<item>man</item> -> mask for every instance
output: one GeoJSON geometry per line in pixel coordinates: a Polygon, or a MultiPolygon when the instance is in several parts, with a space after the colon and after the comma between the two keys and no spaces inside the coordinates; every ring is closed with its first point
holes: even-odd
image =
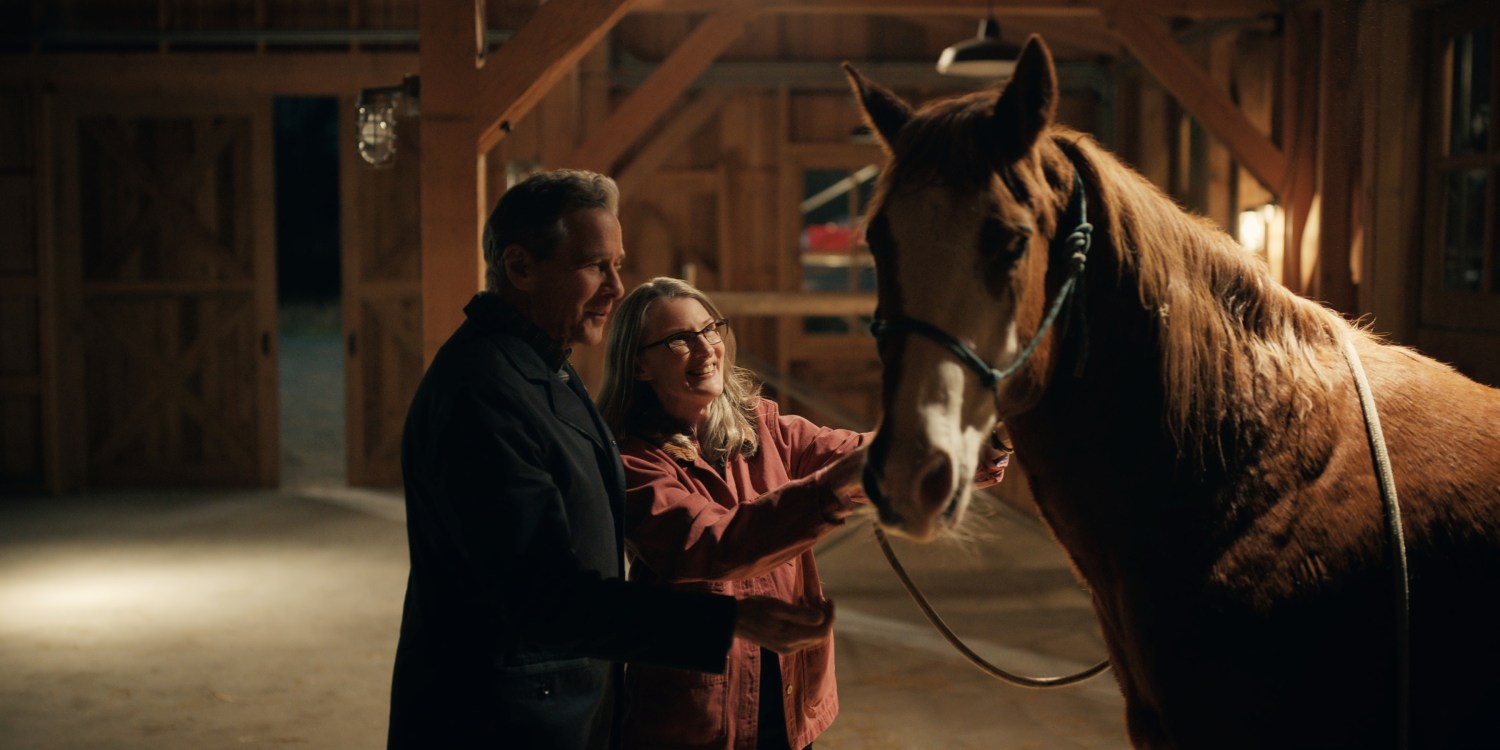
{"type": "Polygon", "coordinates": [[[650,587],[621,581],[623,477],[618,450],[567,358],[572,346],[599,344],[611,309],[624,292],[618,271],[624,256],[616,186],[608,177],[586,172],[558,171],[535,176],[507,191],[485,226],[486,289],[465,307],[467,319],[438,352],[413,399],[402,439],[411,569],[393,678],[390,748],[606,748],[615,732],[614,688],[624,659],[702,671],[722,671],[734,635],[786,653],[823,641],[831,634],[832,605],[793,606],[767,598],[743,599],[650,587]]]}

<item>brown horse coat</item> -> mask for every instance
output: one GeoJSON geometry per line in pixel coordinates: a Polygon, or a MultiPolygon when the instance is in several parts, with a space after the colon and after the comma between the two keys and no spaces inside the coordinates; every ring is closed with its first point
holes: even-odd
{"type": "Polygon", "coordinates": [[[1403,511],[1411,574],[1411,746],[1463,748],[1500,745],[1500,392],[1406,348],[1389,344],[1277,284],[1262,263],[1209,222],[1188,214],[1088,137],[1053,122],[1057,80],[1046,45],[1031,39],[1007,88],[931,103],[918,111],[848,68],[865,116],[891,153],[870,213],[869,238],[878,268],[880,317],[925,320],[967,343],[994,368],[1007,366],[1036,331],[1068,269],[1049,248],[1080,176],[1094,235],[1080,294],[1026,363],[992,395],[942,348],[911,334],[883,342],[885,415],[869,458],[888,501],[879,508],[886,526],[926,539],[962,516],[978,438],[996,418],[1005,419],[1040,509],[1090,590],[1126,704],[1129,735],[1138,748],[1373,748],[1395,744],[1396,603],[1376,481],[1359,404],[1340,342],[1351,336],[1374,389],[1403,511]]]}

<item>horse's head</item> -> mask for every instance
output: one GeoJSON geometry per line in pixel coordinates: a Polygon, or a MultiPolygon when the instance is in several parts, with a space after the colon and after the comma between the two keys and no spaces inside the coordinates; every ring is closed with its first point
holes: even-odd
{"type": "Polygon", "coordinates": [[[884,418],[871,447],[865,482],[886,526],[913,538],[927,540],[959,522],[968,503],[980,450],[996,420],[1034,400],[1051,366],[1053,346],[1045,335],[1023,364],[1021,354],[1042,326],[1049,286],[1056,293],[1060,277],[1048,275],[1050,245],[1073,195],[1075,168],[1044,133],[1053,123],[1057,84],[1050,52],[1036,36],[1023,49],[1013,76],[1005,88],[932,102],[916,112],[890,91],[844,66],[866,118],[890,157],[868,217],[867,237],[877,265],[879,305],[875,327],[882,355],[884,418]]]}

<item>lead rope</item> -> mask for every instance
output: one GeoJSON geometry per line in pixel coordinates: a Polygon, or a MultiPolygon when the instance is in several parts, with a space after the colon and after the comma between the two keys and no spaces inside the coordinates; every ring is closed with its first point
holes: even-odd
{"type": "Polygon", "coordinates": [[[1396,488],[1384,438],[1371,388],[1351,336],[1345,333],[1341,336],[1345,357],[1353,374],[1363,414],[1372,457],[1377,473],[1387,540],[1393,559],[1393,583],[1396,594],[1397,652],[1396,656],[1397,678],[1397,730],[1396,745],[1403,750],[1409,746],[1410,728],[1410,583],[1407,554],[1396,488]]]}
{"type": "Polygon", "coordinates": [[[891,548],[885,535],[878,525],[873,525],[875,538],[901,583],[926,618],[948,643],[976,667],[991,677],[1016,686],[1034,689],[1058,688],[1079,683],[1098,675],[1111,665],[1107,658],[1078,673],[1053,677],[1035,677],[1017,674],[995,666],[972,650],[952,630],[930,604],[911,579],[891,548]]]}

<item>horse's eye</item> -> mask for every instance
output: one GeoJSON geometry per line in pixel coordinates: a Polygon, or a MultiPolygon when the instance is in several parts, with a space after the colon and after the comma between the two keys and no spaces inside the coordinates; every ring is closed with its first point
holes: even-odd
{"type": "Polygon", "coordinates": [[[1009,225],[996,218],[990,218],[985,220],[981,229],[980,244],[983,253],[995,255],[1006,263],[1014,263],[1025,250],[1031,234],[1030,227],[1009,225]]]}

